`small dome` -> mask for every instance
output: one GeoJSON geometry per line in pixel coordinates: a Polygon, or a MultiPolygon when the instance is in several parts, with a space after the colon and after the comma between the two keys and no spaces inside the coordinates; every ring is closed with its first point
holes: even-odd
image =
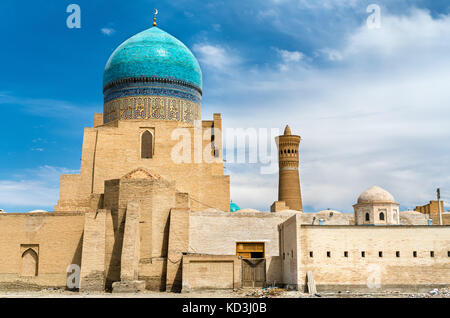
{"type": "Polygon", "coordinates": [[[225,212],[221,210],[216,208],[208,208],[208,209],[201,211],[204,212],[215,212],[213,213],[221,212],[225,212]]]}
{"type": "Polygon", "coordinates": [[[48,213],[48,211],[42,210],[34,210],[32,211],[27,212],[29,213],[48,213]]]}
{"type": "Polygon", "coordinates": [[[320,215],[332,215],[330,214],[336,215],[341,214],[343,213],[335,210],[323,210],[318,212],[315,214],[320,215]]]}
{"type": "Polygon", "coordinates": [[[124,79],[148,77],[166,80],[179,81],[193,86],[201,90],[202,88],[202,73],[198,62],[190,50],[180,41],[171,35],[156,27],[153,27],[135,35],[123,43],[113,52],[106,65],[104,75],[104,87],[110,84],[124,79]]]}
{"type": "Polygon", "coordinates": [[[407,211],[400,211],[400,215],[423,215],[423,214],[417,211],[413,211],[409,210],[407,211]]]}
{"type": "Polygon", "coordinates": [[[232,202],[230,204],[230,212],[236,212],[242,209],[236,204],[232,202]]]}
{"type": "Polygon", "coordinates": [[[258,212],[259,214],[261,211],[255,209],[247,208],[246,209],[242,209],[237,212],[252,213],[258,212]]]}
{"type": "Polygon", "coordinates": [[[358,203],[363,203],[382,202],[395,203],[395,199],[394,198],[390,193],[383,189],[377,186],[373,186],[361,194],[358,199],[358,203]]]}

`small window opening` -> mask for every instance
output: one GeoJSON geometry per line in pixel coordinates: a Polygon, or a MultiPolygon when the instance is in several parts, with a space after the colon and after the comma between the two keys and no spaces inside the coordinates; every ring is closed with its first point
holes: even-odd
{"type": "Polygon", "coordinates": [[[146,131],[142,134],[141,141],[141,158],[144,159],[151,159],[153,156],[153,136],[151,132],[147,131],[146,131]]]}

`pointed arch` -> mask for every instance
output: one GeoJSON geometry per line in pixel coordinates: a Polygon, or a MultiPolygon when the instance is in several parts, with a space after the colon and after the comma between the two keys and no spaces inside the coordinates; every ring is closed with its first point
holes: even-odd
{"type": "Polygon", "coordinates": [[[144,159],[149,159],[153,158],[154,150],[154,136],[152,132],[148,130],[147,130],[142,133],[141,138],[141,158],[144,159]]]}
{"type": "Polygon", "coordinates": [[[36,252],[31,248],[28,248],[22,255],[22,261],[21,276],[32,277],[34,277],[38,275],[38,256],[36,252]]]}
{"type": "Polygon", "coordinates": [[[379,215],[379,219],[382,221],[386,220],[385,219],[385,215],[382,211],[379,215]]]}

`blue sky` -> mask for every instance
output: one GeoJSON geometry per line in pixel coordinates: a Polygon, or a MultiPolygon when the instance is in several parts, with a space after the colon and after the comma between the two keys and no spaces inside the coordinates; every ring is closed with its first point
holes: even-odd
{"type": "MultiPolygon", "coordinates": [[[[177,37],[193,50],[201,64],[204,75],[203,118],[209,118],[215,112],[222,113],[225,127],[281,128],[287,123],[303,137],[301,175],[305,206],[309,211],[332,208],[349,212],[359,193],[375,184],[388,189],[405,209],[432,200],[436,187],[441,186],[445,201],[450,202],[450,120],[448,82],[450,78],[450,5],[447,0],[413,1],[400,0],[380,1],[345,0],[191,1],[178,0],[164,1],[21,1],[3,0],[0,5],[0,29],[2,40],[0,82],[0,105],[3,116],[0,143],[0,208],[13,212],[41,209],[51,210],[58,197],[60,173],[76,173],[80,167],[83,128],[92,125],[94,112],[102,112],[102,74],[108,57],[119,44],[131,36],[151,26],[155,7],[159,8],[158,26],[177,37]],[[82,29],[66,28],[66,8],[71,2],[81,6],[82,29]],[[366,7],[374,2],[382,8],[380,29],[368,30],[366,7]]],[[[232,198],[242,206],[266,210],[276,198],[277,175],[260,175],[259,165],[229,165],[225,171],[232,176],[232,198]]]]}

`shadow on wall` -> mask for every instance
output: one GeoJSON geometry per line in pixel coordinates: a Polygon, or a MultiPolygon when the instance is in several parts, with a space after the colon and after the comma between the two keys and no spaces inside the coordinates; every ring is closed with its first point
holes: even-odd
{"type": "MultiPolygon", "coordinates": [[[[84,230],[83,232],[78,243],[75,253],[73,257],[70,265],[73,264],[77,265],[81,268],[82,249],[84,233],[84,230]]],[[[69,280],[69,276],[72,275],[72,272],[67,272],[66,282],[69,280]]],[[[70,290],[73,291],[78,289],[69,289],[69,288],[66,283],[66,289],[66,290],[70,290]]]]}
{"type": "Polygon", "coordinates": [[[273,286],[277,286],[283,283],[282,281],[282,277],[281,273],[282,269],[282,264],[281,257],[279,256],[274,256],[266,259],[268,264],[266,275],[267,275],[266,280],[266,285],[270,286],[275,285],[273,286]]]}

